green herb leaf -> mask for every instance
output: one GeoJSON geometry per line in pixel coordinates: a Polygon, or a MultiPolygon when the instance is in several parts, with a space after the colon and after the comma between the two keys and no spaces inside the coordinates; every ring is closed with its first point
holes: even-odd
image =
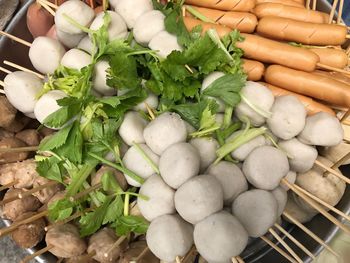
{"type": "Polygon", "coordinates": [[[145,234],[148,228],[149,224],[144,218],[137,216],[128,215],[128,216],[120,216],[114,225],[115,226],[117,235],[120,236],[126,235],[132,232],[139,234],[145,234]]]}

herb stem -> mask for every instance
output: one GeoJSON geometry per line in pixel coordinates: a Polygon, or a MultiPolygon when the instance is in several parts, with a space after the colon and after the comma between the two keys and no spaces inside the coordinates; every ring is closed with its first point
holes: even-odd
{"type": "Polygon", "coordinates": [[[213,20],[207,17],[191,6],[186,5],[185,7],[187,11],[197,18],[204,22],[216,24],[216,21],[213,20]]]}
{"type": "Polygon", "coordinates": [[[223,123],[222,128],[225,129],[229,127],[232,121],[233,107],[231,106],[226,105],[225,110],[223,123]]]}
{"type": "Polygon", "coordinates": [[[88,28],[81,25],[73,19],[67,15],[65,14],[63,14],[63,17],[70,23],[74,26],[78,28],[83,31],[83,32],[88,33],[90,34],[94,32],[94,31],[88,28]]]}
{"type": "Polygon", "coordinates": [[[206,135],[215,131],[221,128],[219,127],[221,126],[216,125],[215,126],[201,131],[194,132],[189,135],[192,137],[200,137],[206,135]]]}
{"type": "Polygon", "coordinates": [[[139,144],[134,142],[133,145],[135,148],[146,161],[159,176],[160,173],[159,168],[157,166],[153,161],[145,152],[140,146],[139,144]]]}
{"type": "Polygon", "coordinates": [[[129,205],[130,200],[130,196],[129,194],[125,194],[124,205],[124,216],[128,216],[129,214],[129,207],[130,203],[129,205]]]}
{"type": "Polygon", "coordinates": [[[223,43],[221,42],[220,38],[215,29],[209,29],[207,32],[207,33],[210,38],[218,47],[219,48],[224,51],[229,59],[230,60],[232,61],[233,59],[231,55],[227,50],[223,43]]]}

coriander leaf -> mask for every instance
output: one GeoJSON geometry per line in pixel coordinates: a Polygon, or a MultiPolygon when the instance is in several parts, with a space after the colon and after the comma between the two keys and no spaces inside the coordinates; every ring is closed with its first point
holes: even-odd
{"type": "Polygon", "coordinates": [[[71,215],[73,211],[73,207],[76,205],[68,199],[66,198],[59,200],[48,206],[49,214],[49,219],[52,221],[56,221],[63,220],[70,216],[71,215]]]}
{"type": "MultiPolygon", "coordinates": [[[[60,163],[61,161],[54,156],[50,156],[52,157],[45,157],[41,159],[42,160],[36,162],[36,169],[40,176],[49,179],[59,182],[63,183],[62,175],[62,171],[60,167],[60,163]]],[[[37,160],[37,155],[36,158],[37,160]]]]}
{"type": "Polygon", "coordinates": [[[107,197],[104,203],[94,211],[88,213],[81,217],[80,222],[81,227],[80,231],[80,235],[83,237],[90,235],[96,232],[101,226],[103,222],[109,206],[112,200],[112,197],[107,197]]]}
{"type": "Polygon", "coordinates": [[[217,79],[212,83],[203,91],[202,95],[207,96],[219,98],[223,101],[228,105],[232,107],[236,106],[240,101],[240,97],[239,93],[241,89],[245,83],[245,79],[243,75],[238,74],[227,74],[217,79]]]}
{"type": "Polygon", "coordinates": [[[116,232],[118,236],[126,235],[132,232],[139,234],[143,234],[147,231],[149,224],[144,218],[137,216],[127,215],[129,216],[122,216],[118,218],[114,225],[116,229],[116,232]]]}
{"type": "Polygon", "coordinates": [[[72,125],[68,125],[57,132],[53,135],[48,137],[46,137],[40,142],[39,149],[41,151],[47,151],[55,149],[61,146],[66,143],[68,137],[73,125],[71,124],[72,125]]]}
{"type": "Polygon", "coordinates": [[[117,195],[114,200],[110,204],[108,207],[104,220],[103,219],[103,224],[112,223],[116,221],[118,217],[122,216],[123,212],[123,208],[124,206],[122,198],[120,195],[117,195]]]}
{"type": "Polygon", "coordinates": [[[103,190],[108,192],[112,192],[116,194],[119,194],[123,192],[122,188],[120,186],[111,171],[109,171],[102,175],[101,181],[103,188],[103,190]]]}
{"type": "Polygon", "coordinates": [[[203,111],[200,120],[200,126],[199,130],[203,130],[208,129],[216,125],[216,118],[215,118],[218,108],[218,107],[217,103],[213,100],[209,100],[208,104],[207,105],[203,111]]]}

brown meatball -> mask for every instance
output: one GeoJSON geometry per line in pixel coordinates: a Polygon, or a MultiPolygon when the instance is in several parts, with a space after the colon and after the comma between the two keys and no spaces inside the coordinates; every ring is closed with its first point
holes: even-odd
{"type": "Polygon", "coordinates": [[[120,186],[124,191],[127,189],[128,185],[124,175],[119,171],[111,167],[103,165],[92,177],[91,180],[92,187],[93,186],[101,182],[101,179],[103,175],[107,172],[111,172],[114,176],[116,180],[120,186]]]}
{"type": "MultiPolygon", "coordinates": [[[[43,189],[39,191],[33,193],[32,195],[36,197],[40,200],[41,203],[46,203],[59,191],[63,189],[63,186],[60,184],[57,184],[50,186],[43,189]]],[[[35,188],[48,183],[53,181],[40,176],[37,177],[36,177],[33,184],[33,188],[35,188]]]]}
{"type": "Polygon", "coordinates": [[[43,127],[39,129],[39,132],[42,137],[44,137],[52,135],[54,132],[55,134],[55,130],[45,127],[43,127]]]}
{"type": "Polygon", "coordinates": [[[83,254],[86,250],[86,244],[84,239],[80,238],[79,232],[77,227],[71,224],[65,224],[63,225],[56,226],[48,230],[45,240],[48,246],[51,245],[54,247],[49,251],[53,254],[58,257],[65,258],[69,258],[78,256],[83,254]]]}
{"type": "MultiPolygon", "coordinates": [[[[35,246],[44,238],[45,234],[45,222],[43,218],[40,218],[30,223],[19,226],[16,230],[11,233],[12,238],[18,246],[22,247],[23,248],[30,248],[35,246]]],[[[28,212],[19,216],[14,222],[19,221],[30,217],[35,215],[36,213],[32,212],[28,212]]]]}
{"type": "Polygon", "coordinates": [[[24,129],[24,128],[28,123],[32,121],[32,119],[23,115],[23,114],[18,112],[15,119],[14,118],[13,122],[5,129],[11,132],[15,132],[16,133],[24,129]]]}
{"type": "Polygon", "coordinates": [[[83,254],[83,255],[71,258],[65,259],[64,262],[67,263],[78,263],[76,262],[85,263],[95,263],[99,262],[97,261],[92,258],[87,255],[89,254],[83,254]]]}
{"type": "Polygon", "coordinates": [[[15,107],[14,108],[10,102],[9,102],[5,96],[0,96],[0,127],[6,128],[10,126],[13,122],[16,116],[17,111],[15,107]]]}
{"type": "Polygon", "coordinates": [[[17,183],[13,186],[16,188],[32,188],[35,179],[39,176],[36,170],[36,164],[34,159],[28,159],[21,162],[13,163],[6,164],[0,165],[0,184],[3,185],[13,182],[15,180],[17,180],[17,183]]]}
{"type": "Polygon", "coordinates": [[[34,129],[27,129],[17,133],[15,137],[21,140],[30,146],[35,146],[39,145],[41,138],[41,137],[38,131],[34,129]]]}
{"type": "MultiPolygon", "coordinates": [[[[27,159],[29,155],[29,152],[0,152],[0,164],[9,163],[20,161],[27,159]]],[[[12,148],[23,147],[27,146],[24,142],[14,137],[10,138],[3,138],[0,142],[0,148],[12,148]]]]}
{"type": "MultiPolygon", "coordinates": [[[[131,243],[129,247],[123,254],[119,261],[119,263],[128,263],[130,262],[139,256],[144,250],[147,246],[147,245],[146,241],[142,240],[143,241],[139,241],[131,243]]],[[[149,250],[148,250],[141,259],[136,262],[140,263],[158,263],[161,261],[149,250]]]]}
{"type": "Polygon", "coordinates": [[[88,249],[88,253],[92,253],[90,252],[94,251],[97,253],[93,257],[94,259],[102,263],[112,262],[116,262],[116,261],[120,256],[123,250],[126,248],[127,244],[127,240],[125,239],[120,246],[114,248],[108,255],[108,257],[105,257],[104,253],[108,253],[110,249],[113,245],[118,239],[118,238],[113,230],[109,228],[103,228],[90,237],[88,249]]]}
{"type": "MultiPolygon", "coordinates": [[[[41,205],[40,201],[35,197],[33,196],[28,196],[21,199],[17,199],[4,205],[3,208],[3,215],[4,217],[13,221],[15,220],[21,215],[27,212],[32,212],[37,210],[41,205]]],[[[6,193],[4,197],[4,200],[18,195],[22,191],[18,189],[16,189],[10,188],[6,193]]]]}
{"type": "Polygon", "coordinates": [[[0,140],[4,139],[2,138],[6,138],[13,137],[15,134],[12,132],[10,132],[2,128],[0,128],[0,140]]]}

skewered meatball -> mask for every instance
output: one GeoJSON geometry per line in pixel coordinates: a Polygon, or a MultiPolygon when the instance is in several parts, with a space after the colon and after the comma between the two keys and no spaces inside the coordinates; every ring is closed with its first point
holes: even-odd
{"type": "MultiPolygon", "coordinates": [[[[132,242],[129,246],[129,247],[123,254],[118,263],[129,263],[131,262],[141,254],[147,246],[146,242],[144,240],[140,240],[142,241],[132,242]]],[[[150,251],[148,250],[141,259],[138,260],[137,263],[159,263],[159,259],[150,251]]]]}
{"type": "MultiPolygon", "coordinates": [[[[35,211],[41,206],[41,204],[37,198],[33,196],[28,196],[21,199],[17,199],[4,205],[3,208],[3,215],[4,217],[13,221],[15,220],[21,215],[26,212],[35,211]]],[[[9,189],[6,193],[4,197],[4,200],[11,198],[17,195],[22,191],[18,189],[9,189]]]]}
{"type": "Polygon", "coordinates": [[[15,137],[21,140],[30,146],[35,146],[39,145],[40,141],[41,141],[41,137],[39,133],[36,129],[27,129],[17,133],[15,137]]]}
{"type": "MultiPolygon", "coordinates": [[[[22,225],[15,229],[16,230],[11,233],[12,240],[13,239],[17,245],[23,248],[30,248],[35,246],[44,238],[45,234],[45,220],[42,218],[40,218],[36,220],[27,224],[22,225]]],[[[14,222],[23,220],[30,217],[34,216],[36,213],[32,212],[28,212],[19,216],[14,222]]]]}
{"type": "Polygon", "coordinates": [[[127,240],[120,245],[114,248],[110,251],[111,248],[118,239],[118,238],[113,230],[109,228],[103,228],[91,236],[88,247],[87,252],[90,253],[94,250],[96,254],[92,257],[99,262],[103,263],[112,262],[116,262],[127,245],[127,240]],[[108,253],[108,257],[105,257],[105,253],[108,253]]]}
{"type": "Polygon", "coordinates": [[[59,225],[52,228],[47,232],[45,240],[48,246],[51,245],[54,247],[49,251],[53,254],[58,257],[66,258],[75,257],[81,255],[85,252],[87,247],[84,239],[80,238],[79,232],[77,227],[71,224],[65,224],[63,225],[59,225]]]}
{"type": "MultiPolygon", "coordinates": [[[[41,201],[39,202],[43,203],[43,204],[48,202],[58,191],[62,190],[62,185],[58,184],[57,184],[50,186],[43,189],[32,194],[36,197],[41,201]]],[[[43,177],[39,176],[37,177],[36,177],[33,184],[33,188],[43,185],[50,182],[52,181],[43,177]]]]}
{"type": "Polygon", "coordinates": [[[21,162],[13,163],[6,164],[0,165],[0,184],[3,185],[13,182],[15,180],[17,180],[17,183],[13,186],[16,188],[32,188],[35,178],[39,176],[36,170],[36,164],[34,160],[32,159],[28,159],[21,162]]]}
{"type": "Polygon", "coordinates": [[[6,128],[10,126],[15,119],[17,111],[15,107],[13,106],[12,105],[5,96],[0,96],[0,110],[1,108],[0,117],[0,127],[6,128]]]}
{"type": "MultiPolygon", "coordinates": [[[[28,158],[29,152],[1,152],[0,155],[0,163],[10,163],[24,160],[28,158]]],[[[3,138],[0,142],[0,148],[10,148],[25,147],[26,145],[24,142],[16,138],[12,137],[13,138],[3,138]]]]}

